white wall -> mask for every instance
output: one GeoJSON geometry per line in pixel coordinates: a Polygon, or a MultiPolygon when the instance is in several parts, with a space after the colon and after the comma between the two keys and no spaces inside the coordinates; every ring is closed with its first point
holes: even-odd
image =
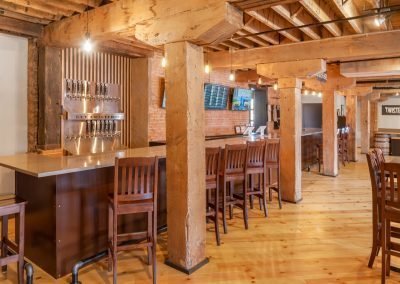
{"type": "Polygon", "coordinates": [[[400,129],[400,116],[398,115],[382,115],[382,105],[396,105],[400,106],[400,96],[398,97],[392,97],[387,100],[384,102],[378,103],[378,128],[395,129],[400,129]]]}
{"type": "MultiPolygon", "coordinates": [[[[0,33],[0,131],[1,135],[0,150],[0,156],[22,153],[27,151],[27,62],[28,44],[27,39],[12,36],[0,33]]],[[[14,172],[0,167],[0,194],[9,193],[13,193],[15,189],[14,172]]]]}

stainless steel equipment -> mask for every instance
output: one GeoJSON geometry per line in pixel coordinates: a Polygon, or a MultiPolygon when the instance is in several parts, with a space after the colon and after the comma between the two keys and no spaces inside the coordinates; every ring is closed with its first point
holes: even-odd
{"type": "Polygon", "coordinates": [[[113,151],[124,148],[121,144],[121,122],[126,117],[121,111],[120,85],[88,81],[65,79],[64,83],[63,106],[63,136],[62,138],[63,148],[68,154],[77,155],[92,153],[99,153],[113,151]]]}

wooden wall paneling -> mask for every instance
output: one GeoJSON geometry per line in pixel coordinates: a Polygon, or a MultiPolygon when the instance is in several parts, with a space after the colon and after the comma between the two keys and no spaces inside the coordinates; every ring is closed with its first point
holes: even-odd
{"type": "Polygon", "coordinates": [[[29,39],[28,42],[28,136],[28,152],[32,152],[36,150],[37,145],[38,141],[38,106],[39,102],[38,89],[38,46],[37,39],[29,39]]]}
{"type": "Polygon", "coordinates": [[[38,136],[38,143],[40,148],[45,149],[53,149],[61,147],[61,109],[62,75],[61,49],[52,47],[45,47],[41,46],[39,50],[38,80],[39,92],[39,113],[38,136]]]}

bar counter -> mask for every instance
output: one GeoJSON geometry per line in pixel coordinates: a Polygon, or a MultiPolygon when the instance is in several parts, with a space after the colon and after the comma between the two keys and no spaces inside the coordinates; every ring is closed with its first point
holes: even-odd
{"type": "MultiPolygon", "coordinates": [[[[166,198],[166,146],[161,146],[131,149],[110,153],[76,156],[48,156],[37,154],[23,154],[6,157],[0,157],[0,166],[15,170],[16,188],[16,194],[28,201],[26,210],[25,241],[25,256],[55,278],[59,278],[71,272],[73,266],[79,261],[104,251],[107,245],[108,196],[113,193],[114,167],[115,157],[141,157],[156,156],[160,157],[158,189],[158,229],[166,226],[167,215],[166,198]]],[[[122,232],[145,230],[147,225],[146,216],[134,215],[136,216],[122,216],[118,230],[122,232]]],[[[223,147],[227,144],[240,144],[252,140],[261,139],[255,136],[206,141],[206,147],[223,147]]],[[[267,136],[263,139],[271,138],[267,136]]]]}

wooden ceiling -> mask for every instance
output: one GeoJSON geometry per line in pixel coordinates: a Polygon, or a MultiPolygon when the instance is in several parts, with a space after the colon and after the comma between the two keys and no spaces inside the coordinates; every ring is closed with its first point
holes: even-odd
{"type": "MultiPolygon", "coordinates": [[[[332,37],[339,37],[344,35],[376,32],[385,30],[400,29],[400,13],[395,12],[389,15],[384,14],[384,23],[379,27],[374,23],[375,17],[367,17],[349,21],[344,19],[375,13],[379,7],[395,7],[392,9],[400,9],[400,0],[280,0],[228,0],[235,6],[244,12],[244,27],[229,39],[221,43],[205,47],[208,52],[235,49],[243,49],[322,39],[332,37]]],[[[76,14],[81,14],[90,9],[95,9],[100,6],[109,4],[113,0],[0,0],[0,31],[31,37],[37,37],[40,33],[42,27],[51,23],[76,14]]],[[[135,56],[148,56],[155,48],[139,43],[128,34],[118,36],[104,43],[106,47],[135,56]]]]}

